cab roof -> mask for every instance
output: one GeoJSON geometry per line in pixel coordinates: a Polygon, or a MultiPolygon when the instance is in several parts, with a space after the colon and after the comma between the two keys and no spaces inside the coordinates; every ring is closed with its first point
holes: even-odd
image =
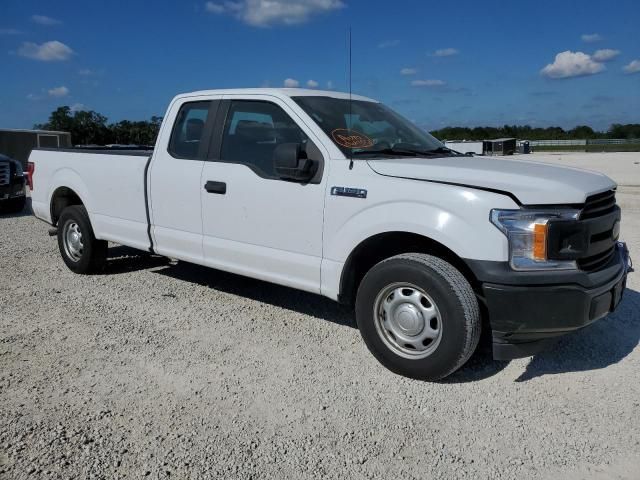
{"type": "MultiPolygon", "coordinates": [[[[217,95],[241,95],[245,94],[262,95],[270,95],[278,97],[315,96],[329,97],[343,99],[350,99],[349,93],[339,92],[331,90],[301,89],[303,88],[243,88],[241,89],[220,89],[196,91],[178,95],[176,98],[180,98],[196,96],[217,95]]],[[[377,100],[354,94],[350,96],[354,100],[377,102],[377,100]]]]}

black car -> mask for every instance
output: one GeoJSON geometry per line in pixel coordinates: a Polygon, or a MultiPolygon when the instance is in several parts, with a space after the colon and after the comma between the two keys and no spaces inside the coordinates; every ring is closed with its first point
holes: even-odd
{"type": "Polygon", "coordinates": [[[26,202],[26,192],[25,188],[26,180],[21,163],[4,155],[0,154],[0,213],[8,212],[15,213],[23,210],[26,202]]]}

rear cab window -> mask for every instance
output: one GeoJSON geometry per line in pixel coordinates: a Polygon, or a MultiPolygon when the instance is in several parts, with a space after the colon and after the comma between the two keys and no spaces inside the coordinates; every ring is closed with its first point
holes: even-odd
{"type": "Polygon", "coordinates": [[[208,137],[210,133],[210,126],[213,122],[211,111],[211,101],[188,102],[181,106],[176,118],[171,134],[168,151],[174,158],[184,159],[203,160],[206,156],[208,148],[208,137]]]}

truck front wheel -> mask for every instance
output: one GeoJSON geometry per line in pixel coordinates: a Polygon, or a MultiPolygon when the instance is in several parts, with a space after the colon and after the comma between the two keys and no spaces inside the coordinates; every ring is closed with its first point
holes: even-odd
{"type": "Polygon", "coordinates": [[[58,230],[57,235],[60,252],[65,263],[72,272],[83,274],[93,273],[103,270],[106,261],[108,242],[96,239],[85,207],[80,205],[72,205],[63,210],[58,221],[58,230]]]}
{"type": "Polygon", "coordinates": [[[480,335],[481,323],[478,302],[471,286],[464,276],[452,265],[440,258],[425,254],[409,253],[395,256],[378,263],[366,274],[359,287],[356,302],[356,320],[362,336],[371,353],[386,367],[395,373],[416,379],[434,381],[450,375],[465,363],[477,347],[480,335]]]}

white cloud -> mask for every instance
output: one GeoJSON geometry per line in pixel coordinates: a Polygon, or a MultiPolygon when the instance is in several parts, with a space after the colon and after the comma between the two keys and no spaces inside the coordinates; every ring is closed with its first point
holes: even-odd
{"type": "Polygon", "coordinates": [[[304,23],[315,15],[329,12],[343,8],[346,4],[341,0],[237,0],[219,2],[209,1],[205,3],[205,11],[214,14],[229,14],[249,25],[263,27],[280,24],[289,25],[304,23]]]}
{"type": "Polygon", "coordinates": [[[543,76],[554,79],[568,78],[595,74],[605,70],[605,66],[593,60],[588,54],[581,52],[564,51],[557,54],[553,63],[549,64],[543,68],[540,72],[543,76]]]}
{"type": "Polygon", "coordinates": [[[284,87],[291,88],[295,88],[299,87],[299,81],[295,79],[289,78],[288,78],[284,80],[284,87]]]}
{"type": "Polygon", "coordinates": [[[432,56],[441,57],[453,56],[459,54],[458,50],[454,48],[446,48],[442,49],[439,49],[435,51],[432,55],[432,56]]]}
{"type": "Polygon", "coordinates": [[[47,16],[41,15],[32,15],[31,20],[35,23],[42,25],[46,25],[48,26],[61,24],[62,22],[56,19],[47,16]]]}
{"type": "Polygon", "coordinates": [[[205,10],[210,13],[219,14],[225,13],[228,9],[224,5],[215,3],[211,1],[207,1],[205,5],[205,10]]]}
{"type": "Polygon", "coordinates": [[[11,28],[0,28],[0,35],[19,35],[23,33],[23,32],[17,29],[11,28]]]}
{"type": "Polygon", "coordinates": [[[606,62],[611,60],[620,54],[620,50],[610,49],[599,49],[594,52],[592,56],[593,60],[600,62],[606,62]]]}
{"type": "Polygon", "coordinates": [[[27,95],[26,98],[31,101],[38,101],[42,99],[42,96],[31,93],[27,95]]]}
{"type": "Polygon", "coordinates": [[[311,79],[309,80],[306,82],[307,87],[314,89],[312,88],[317,88],[319,85],[320,84],[316,81],[311,79]]]}
{"type": "Polygon", "coordinates": [[[405,76],[414,75],[418,72],[417,71],[415,68],[403,68],[400,70],[400,74],[405,76]]]}
{"type": "Polygon", "coordinates": [[[622,68],[624,72],[629,74],[636,73],[640,72],[640,60],[637,59],[632,61],[627,65],[622,68]]]}
{"type": "Polygon", "coordinates": [[[596,33],[591,33],[593,34],[585,34],[581,35],[582,42],[583,41],[587,43],[592,43],[597,42],[602,40],[602,36],[600,34],[596,33]]]}
{"type": "Polygon", "coordinates": [[[329,90],[333,90],[334,86],[333,82],[330,80],[328,81],[327,82],[327,89],[329,90]]]}
{"type": "Polygon", "coordinates": [[[411,82],[411,86],[418,87],[438,87],[446,85],[446,82],[436,79],[428,79],[426,80],[414,80],[411,82]]]}
{"type": "Polygon", "coordinates": [[[93,70],[86,68],[82,69],[81,68],[78,72],[79,75],[86,76],[90,76],[94,74],[95,73],[93,70]]]}
{"type": "Polygon", "coordinates": [[[378,48],[389,48],[397,46],[401,43],[400,42],[399,40],[386,40],[388,41],[384,41],[378,44],[378,48]]]}
{"type": "Polygon", "coordinates": [[[36,60],[45,61],[63,61],[68,59],[75,53],[72,49],[63,43],[56,41],[49,41],[39,45],[31,42],[24,42],[17,52],[19,55],[36,60]]]}
{"type": "Polygon", "coordinates": [[[48,90],[48,92],[49,96],[56,97],[63,97],[68,95],[69,94],[69,90],[68,88],[64,86],[59,86],[61,87],[56,87],[48,90]]]}
{"type": "Polygon", "coordinates": [[[72,112],[83,111],[87,110],[87,106],[81,103],[76,103],[70,106],[70,111],[72,112]]]}

